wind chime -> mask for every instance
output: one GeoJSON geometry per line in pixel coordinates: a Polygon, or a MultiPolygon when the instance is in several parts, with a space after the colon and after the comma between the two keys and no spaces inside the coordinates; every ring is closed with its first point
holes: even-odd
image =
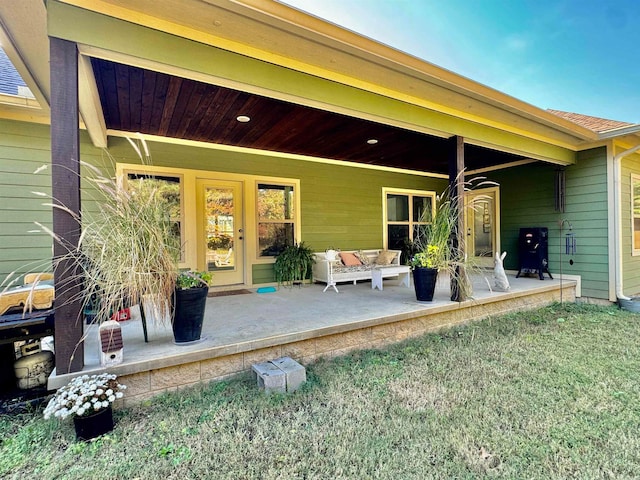
{"type": "MultiPolygon", "coordinates": [[[[571,257],[577,253],[577,243],[575,234],[572,230],[572,225],[570,221],[566,219],[563,219],[560,224],[560,239],[562,239],[562,232],[566,222],[569,228],[569,232],[564,235],[565,244],[565,248],[564,250],[566,255],[571,257]]],[[[562,258],[560,258],[560,303],[563,304],[563,265],[562,258]]],[[[569,264],[571,265],[575,264],[573,258],[569,258],[569,264]]],[[[562,255],[562,251],[560,248],[560,256],[562,255]]]]}

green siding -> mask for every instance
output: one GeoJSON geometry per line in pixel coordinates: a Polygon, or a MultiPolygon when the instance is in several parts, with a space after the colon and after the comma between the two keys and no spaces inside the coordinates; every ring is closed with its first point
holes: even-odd
{"type": "MultiPolygon", "coordinates": [[[[393,172],[275,157],[264,155],[221,151],[210,149],[159,143],[149,143],[154,165],[243,174],[286,177],[300,180],[302,239],[315,250],[322,251],[331,246],[343,249],[366,249],[383,247],[382,187],[442,191],[447,184],[444,180],[393,172]]],[[[111,139],[109,151],[119,162],[138,163],[126,139],[111,139]]]]}
{"type": "MultiPolygon", "coordinates": [[[[582,276],[582,296],[609,299],[608,256],[608,221],[606,149],[604,147],[579,152],[577,164],[566,168],[566,213],[559,213],[554,210],[554,180],[556,167],[540,163],[495,172],[489,177],[500,183],[501,205],[501,249],[508,252],[504,267],[512,269],[518,269],[518,241],[519,229],[523,227],[547,227],[549,231],[549,268],[552,273],[559,273],[561,261],[563,273],[582,276]],[[570,257],[564,254],[564,238],[560,238],[560,224],[564,218],[570,221],[577,239],[578,254],[570,257]],[[571,257],[574,262],[573,266],[568,263],[571,257]]],[[[567,233],[569,228],[565,225],[562,235],[567,233]]]]}
{"type": "MultiPolygon", "coordinates": [[[[300,180],[302,240],[319,252],[331,246],[344,249],[381,248],[383,243],[382,187],[443,191],[446,181],[419,176],[274,157],[160,143],[149,143],[154,165],[242,174],[289,177],[300,180]]],[[[49,127],[0,120],[0,171],[3,175],[0,182],[2,236],[0,246],[0,274],[2,278],[14,270],[22,272],[51,268],[51,238],[45,233],[27,233],[37,228],[33,222],[38,221],[51,228],[51,210],[41,205],[48,199],[34,196],[31,191],[42,191],[50,195],[50,168],[36,176],[32,172],[42,165],[50,163],[49,127]]],[[[93,148],[83,132],[81,151],[84,160],[100,167],[107,176],[113,174],[113,165],[110,159],[99,150],[93,148]]],[[[117,162],[135,163],[139,161],[125,139],[111,137],[109,152],[117,162]]],[[[95,210],[96,196],[90,185],[82,181],[82,208],[84,212],[95,210]]],[[[272,265],[252,265],[255,283],[273,282],[272,265]]]]}
{"type": "MultiPolygon", "coordinates": [[[[241,153],[160,143],[149,143],[155,165],[232,173],[296,178],[300,180],[302,240],[318,251],[328,248],[355,249],[380,248],[383,242],[382,187],[442,191],[447,184],[444,180],[399,173],[275,157],[267,155],[241,153]]],[[[514,270],[518,267],[517,242],[519,228],[529,226],[547,226],[550,233],[550,271],[559,273],[563,240],[559,236],[559,223],[564,218],[571,221],[577,236],[578,252],[573,258],[575,265],[569,265],[567,256],[562,254],[563,272],[582,276],[583,295],[608,299],[607,201],[606,186],[606,155],[604,147],[579,153],[579,164],[567,168],[567,210],[565,214],[555,213],[553,189],[555,166],[539,163],[492,172],[490,179],[499,182],[501,191],[501,247],[508,252],[505,266],[514,270]]],[[[33,196],[32,191],[50,192],[50,169],[34,176],[33,171],[44,164],[49,164],[50,152],[49,127],[0,119],[0,224],[0,274],[3,278],[11,271],[23,272],[50,268],[51,240],[46,233],[30,233],[36,220],[51,226],[51,209],[40,205],[48,200],[33,196]]],[[[625,259],[625,288],[635,291],[640,290],[639,257],[631,257],[629,177],[632,170],[640,173],[637,155],[624,163],[623,194],[629,207],[623,209],[626,228],[625,259]]],[[[112,174],[113,165],[101,151],[92,147],[83,132],[81,150],[83,159],[100,165],[112,174]]],[[[125,139],[111,137],[109,151],[118,162],[132,163],[138,161],[125,139]]],[[[255,284],[273,281],[271,264],[251,264],[255,284]]],[[[93,210],[95,196],[90,187],[83,182],[83,211],[93,210]]]]}
{"type": "Polygon", "coordinates": [[[34,233],[38,228],[34,222],[38,221],[51,229],[51,208],[43,207],[42,203],[48,202],[48,198],[35,196],[33,190],[51,195],[49,127],[20,122],[0,120],[0,284],[10,272],[14,272],[18,275],[30,271],[51,269],[52,240],[47,233],[34,233]],[[48,169],[38,174],[32,173],[44,164],[48,169]]]}
{"type": "Polygon", "coordinates": [[[632,229],[632,203],[631,174],[640,175],[640,154],[634,154],[622,159],[621,197],[622,233],[623,284],[624,292],[627,295],[636,295],[640,294],[640,256],[634,256],[633,251],[632,238],[633,234],[632,229]]]}

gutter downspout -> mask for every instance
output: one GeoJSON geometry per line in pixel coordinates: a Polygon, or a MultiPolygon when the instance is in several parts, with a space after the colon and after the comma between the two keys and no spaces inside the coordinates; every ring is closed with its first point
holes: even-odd
{"type": "MultiPolygon", "coordinates": [[[[622,209],[621,176],[622,172],[621,166],[621,162],[623,158],[640,150],[640,145],[619,153],[613,157],[614,197],[615,246],[615,288],[617,299],[630,300],[623,292],[623,273],[622,250],[622,209]]],[[[616,148],[614,144],[612,148],[616,148]]]]}

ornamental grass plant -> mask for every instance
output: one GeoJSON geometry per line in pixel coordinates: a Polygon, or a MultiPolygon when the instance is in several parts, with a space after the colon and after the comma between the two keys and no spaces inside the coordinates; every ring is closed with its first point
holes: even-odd
{"type": "MultiPolygon", "coordinates": [[[[181,248],[179,236],[176,232],[176,226],[170,217],[171,199],[175,194],[153,176],[141,176],[135,183],[135,187],[127,184],[127,179],[111,177],[95,166],[82,161],[83,174],[82,179],[87,185],[86,191],[93,208],[85,210],[77,220],[83,229],[78,244],[68,246],[64,260],[73,259],[74,270],[65,272],[61,287],[65,288],[70,279],[81,277],[83,284],[82,292],[72,300],[81,301],[83,306],[94,313],[97,322],[107,321],[114,313],[132,305],[142,304],[144,298],[150,298],[156,309],[155,318],[170,318],[169,303],[164,299],[170,299],[175,287],[181,248]]],[[[143,165],[150,165],[151,159],[143,139],[138,144],[128,139],[143,165]]],[[[54,201],[46,205],[63,210],[75,216],[68,208],[54,201]]],[[[115,169],[115,160],[105,151],[105,160],[111,169],[115,169]]],[[[41,229],[49,233],[55,241],[62,244],[62,240],[40,223],[41,229]]],[[[61,262],[60,257],[53,262],[61,262]]]]}

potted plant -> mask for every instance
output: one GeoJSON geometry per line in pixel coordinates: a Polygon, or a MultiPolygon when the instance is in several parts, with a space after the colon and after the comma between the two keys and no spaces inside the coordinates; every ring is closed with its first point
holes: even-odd
{"type": "Polygon", "coordinates": [[[274,272],[276,281],[280,284],[289,285],[300,284],[307,278],[312,269],[315,262],[312,249],[303,242],[296,244],[287,246],[276,258],[274,266],[274,272]]]}
{"type": "Polygon", "coordinates": [[[77,440],[89,440],[97,437],[112,430],[114,426],[112,411],[112,405],[117,399],[121,399],[126,386],[119,383],[115,374],[104,373],[96,375],[83,375],[75,378],[66,385],[57,390],[47,405],[44,411],[44,419],[54,417],[62,420],[69,417],[73,417],[77,440]]]}
{"type": "Polygon", "coordinates": [[[174,314],[172,323],[172,327],[174,335],[174,342],[177,344],[183,344],[192,343],[200,340],[209,285],[212,277],[209,272],[199,271],[183,271],[177,275],[174,293],[174,314]]]}
{"type": "Polygon", "coordinates": [[[435,213],[423,212],[423,222],[428,214],[430,218],[419,230],[413,245],[414,253],[410,260],[410,264],[413,270],[415,292],[418,301],[433,301],[438,271],[449,270],[453,262],[453,254],[450,244],[451,235],[453,231],[456,219],[455,213],[450,200],[442,200],[441,196],[436,204],[435,213]]]}

